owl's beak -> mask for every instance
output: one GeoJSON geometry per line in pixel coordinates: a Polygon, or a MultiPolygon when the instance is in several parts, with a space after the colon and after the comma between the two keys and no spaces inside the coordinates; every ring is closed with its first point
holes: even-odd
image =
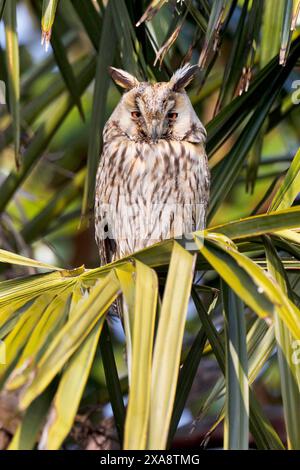
{"type": "Polygon", "coordinates": [[[158,120],[153,120],[152,123],[150,133],[151,139],[152,141],[156,141],[161,135],[160,122],[159,124],[158,120]]]}

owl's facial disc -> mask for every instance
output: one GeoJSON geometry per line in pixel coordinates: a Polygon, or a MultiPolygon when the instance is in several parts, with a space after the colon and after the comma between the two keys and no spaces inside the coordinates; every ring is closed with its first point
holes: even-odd
{"type": "Polygon", "coordinates": [[[156,142],[162,139],[181,141],[185,140],[196,144],[204,142],[206,137],[206,131],[197,116],[185,91],[185,87],[189,84],[196,72],[198,67],[186,65],[174,73],[169,82],[150,83],[146,82],[140,82],[128,73],[118,69],[111,68],[111,74],[116,83],[126,89],[119,104],[110,118],[116,125],[117,131],[132,141],[151,143],[156,142]]]}
{"type": "Polygon", "coordinates": [[[163,83],[151,84],[142,84],[127,95],[134,94],[128,97],[127,103],[130,109],[131,119],[136,128],[137,134],[144,140],[151,142],[155,142],[160,139],[164,139],[169,138],[173,126],[178,117],[178,113],[176,109],[176,104],[175,93],[171,90],[167,84],[163,83]]]}

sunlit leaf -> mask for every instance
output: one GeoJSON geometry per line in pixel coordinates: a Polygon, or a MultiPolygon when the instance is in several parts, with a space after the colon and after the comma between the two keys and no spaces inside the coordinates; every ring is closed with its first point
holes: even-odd
{"type": "Polygon", "coordinates": [[[54,270],[58,270],[60,269],[46,263],[41,262],[24,257],[17,254],[0,249],[0,263],[6,263],[24,266],[29,266],[34,267],[54,270]]]}
{"type": "Polygon", "coordinates": [[[21,399],[20,406],[24,409],[43,391],[67,361],[82,343],[97,322],[106,312],[108,308],[115,299],[119,290],[119,285],[113,272],[99,281],[91,290],[90,294],[84,301],[75,306],[76,310],[70,319],[59,332],[41,358],[37,365],[33,379],[28,384],[23,391],[21,399]]]}
{"type": "Polygon", "coordinates": [[[238,239],[242,238],[253,237],[267,233],[270,233],[288,229],[298,228],[299,226],[300,206],[296,207],[272,212],[242,219],[238,221],[234,221],[209,228],[209,232],[214,232],[221,233],[232,239],[238,239]]]}
{"type": "Polygon", "coordinates": [[[52,31],[52,27],[55,19],[56,10],[58,5],[58,0],[43,0],[42,11],[41,30],[42,28],[42,41],[41,39],[42,46],[45,42],[46,51],[48,49],[48,45],[50,41],[52,31]]]}
{"type": "Polygon", "coordinates": [[[210,234],[211,240],[215,240],[216,243],[203,245],[196,237],[195,240],[199,247],[201,253],[212,265],[220,275],[229,285],[234,291],[240,297],[259,315],[263,317],[267,315],[273,316],[274,312],[278,314],[294,337],[296,339],[300,338],[300,314],[299,310],[286,296],[279,286],[270,280],[266,275],[262,269],[251,260],[239,252],[230,240],[223,239],[219,236],[210,234]]]}
{"type": "MultiPolygon", "coordinates": [[[[249,392],[250,416],[250,430],[254,437],[256,443],[259,449],[283,449],[284,447],[278,435],[264,414],[251,389],[249,392]]],[[[225,375],[225,353],[224,346],[219,337],[218,333],[209,316],[208,316],[198,295],[194,287],[192,290],[192,295],[197,311],[205,329],[208,339],[212,346],[215,356],[224,375],[225,375]]],[[[221,422],[225,414],[221,412],[221,415],[217,422],[221,422]]]]}
{"type": "Polygon", "coordinates": [[[5,377],[11,366],[18,356],[28,339],[47,306],[50,298],[46,295],[38,298],[19,318],[15,327],[5,339],[4,342],[6,350],[6,363],[1,365],[0,374],[0,379],[5,377]]]}
{"type": "Polygon", "coordinates": [[[168,0],[152,0],[145,12],[136,25],[137,27],[141,25],[144,21],[148,21],[153,18],[153,17],[160,9],[166,2],[168,0]]]}
{"type": "Polygon", "coordinates": [[[150,398],[152,373],[151,373],[156,307],[158,292],[158,283],[156,273],[150,268],[137,261],[136,264],[135,276],[136,280],[134,306],[133,321],[132,344],[132,357],[129,393],[129,399],[126,417],[124,441],[124,449],[145,449],[147,438],[148,423],[151,402],[150,398]]]}
{"type": "Polygon", "coordinates": [[[5,15],[5,26],[6,48],[7,69],[8,77],[9,106],[12,117],[14,141],[15,159],[17,168],[21,165],[20,150],[20,76],[19,53],[19,49],[17,31],[17,4],[16,0],[11,0],[6,4],[5,15]]]}
{"type": "MultiPolygon", "coordinates": [[[[10,2],[0,1],[0,20],[4,19],[8,41],[0,47],[0,81],[0,93],[0,144],[1,160],[0,189],[0,338],[2,342],[0,376],[1,432],[6,434],[6,425],[16,420],[9,449],[68,449],[74,446],[92,448],[110,445],[130,449],[166,449],[177,445],[182,436],[181,418],[188,418],[190,427],[199,426],[205,444],[216,447],[212,434],[219,424],[224,431],[224,448],[249,448],[249,431],[258,449],[284,449],[284,445],[273,427],[273,404],[282,406],[284,443],[291,449],[299,448],[299,378],[300,298],[299,151],[293,159],[290,152],[298,142],[297,78],[300,50],[300,39],[296,28],[300,6],[299,0],[277,1],[240,0],[162,1],[93,0],[10,2]],[[80,215],[92,215],[96,171],[101,151],[103,125],[120,97],[115,87],[110,85],[108,69],[109,64],[132,72],[142,81],[167,81],[177,67],[200,60],[201,69],[188,90],[195,111],[209,132],[206,145],[212,177],[209,220],[215,220],[206,230],[192,234],[195,242],[187,252],[187,239],[162,241],[100,267],[92,231],[80,226],[80,215]],[[19,45],[16,36],[16,8],[22,20],[34,14],[39,22],[30,21],[30,35],[22,33],[19,45]],[[52,42],[52,49],[40,57],[36,31],[42,18],[44,37],[52,42]],[[10,158],[13,144],[16,156],[23,155],[18,172],[10,158]],[[57,261],[46,263],[33,258],[43,259],[45,246],[57,261]],[[206,365],[214,367],[214,381],[206,381],[206,365]],[[86,123],[81,122],[75,107],[85,111],[86,123]],[[272,392],[272,400],[260,393],[261,386],[272,392]],[[152,66],[156,56],[161,60],[161,71],[152,66]],[[244,196],[244,181],[253,192],[244,196]],[[5,409],[12,404],[11,416],[6,419],[5,409]],[[106,436],[106,422],[115,436],[106,436]],[[106,421],[107,409],[113,414],[106,421]],[[121,319],[113,318],[117,309],[121,319]],[[16,52],[21,58],[17,68],[16,52]]],[[[197,435],[186,434],[186,445],[192,445],[197,435]]]]}
{"type": "Polygon", "coordinates": [[[248,372],[248,364],[246,340],[246,333],[244,307],[243,303],[223,281],[222,288],[226,346],[226,395],[225,408],[226,406],[224,429],[224,449],[230,449],[243,450],[248,449],[249,435],[249,395],[248,372]]]}
{"type": "Polygon", "coordinates": [[[292,36],[292,31],[291,33],[292,27],[293,5],[293,0],[287,0],[284,2],[283,23],[281,34],[280,58],[280,64],[285,65],[286,59],[288,54],[292,36]]]}
{"type": "Polygon", "coordinates": [[[193,256],[178,245],[174,244],[160,315],[154,350],[153,360],[151,398],[150,417],[147,449],[164,449],[167,443],[168,433],[175,396],[184,328],[187,310],[189,295],[192,282],[194,261],[193,256]],[[168,321],[172,315],[172,322],[168,321]]]}
{"type": "Polygon", "coordinates": [[[58,449],[69,432],[71,428],[85,387],[95,353],[101,330],[104,322],[103,316],[96,324],[83,343],[77,350],[65,367],[55,395],[40,439],[39,446],[39,450],[53,450],[58,449]]]}
{"type": "Polygon", "coordinates": [[[271,204],[269,208],[269,212],[274,211],[286,209],[292,205],[299,192],[300,186],[300,150],[298,150],[284,179],[273,199],[271,204]]]}
{"type": "Polygon", "coordinates": [[[51,338],[55,335],[65,322],[69,308],[70,287],[64,290],[50,302],[37,322],[35,328],[30,337],[15,367],[13,372],[6,383],[6,388],[10,390],[21,387],[26,381],[34,369],[42,353],[50,342],[51,338]]]}
{"type": "Polygon", "coordinates": [[[276,8],[274,8],[274,3],[266,1],[264,3],[263,21],[262,28],[261,51],[260,62],[261,66],[265,66],[268,61],[278,54],[280,49],[281,33],[281,29],[283,22],[283,18],[285,6],[285,0],[278,0],[276,3],[276,8]]]}
{"type": "MultiPolygon", "coordinates": [[[[299,449],[300,443],[299,422],[300,418],[300,366],[293,359],[294,350],[293,345],[294,339],[289,330],[279,316],[275,313],[275,331],[278,353],[278,360],[281,379],[281,386],[285,420],[287,432],[288,447],[291,449],[299,449]]],[[[289,296],[288,280],[280,259],[269,238],[265,237],[265,245],[268,267],[271,274],[276,280],[285,293],[289,296]]]]}

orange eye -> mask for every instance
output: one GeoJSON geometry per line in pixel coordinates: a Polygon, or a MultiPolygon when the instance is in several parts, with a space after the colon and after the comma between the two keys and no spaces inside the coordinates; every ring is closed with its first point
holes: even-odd
{"type": "Polygon", "coordinates": [[[178,113],[173,112],[169,112],[171,113],[168,113],[168,119],[171,121],[175,121],[178,116],[178,113]]]}
{"type": "Polygon", "coordinates": [[[133,111],[132,113],[131,111],[131,115],[133,119],[138,119],[141,115],[141,113],[137,111],[133,111]]]}

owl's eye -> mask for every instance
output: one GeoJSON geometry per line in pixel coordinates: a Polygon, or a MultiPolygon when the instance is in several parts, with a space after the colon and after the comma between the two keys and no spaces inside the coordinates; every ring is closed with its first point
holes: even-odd
{"type": "Polygon", "coordinates": [[[131,115],[133,119],[138,119],[141,115],[141,113],[137,111],[133,111],[132,113],[131,111],[131,115]]]}
{"type": "Polygon", "coordinates": [[[173,112],[169,112],[171,113],[168,113],[168,119],[171,121],[175,121],[178,116],[178,113],[173,112]]]}

